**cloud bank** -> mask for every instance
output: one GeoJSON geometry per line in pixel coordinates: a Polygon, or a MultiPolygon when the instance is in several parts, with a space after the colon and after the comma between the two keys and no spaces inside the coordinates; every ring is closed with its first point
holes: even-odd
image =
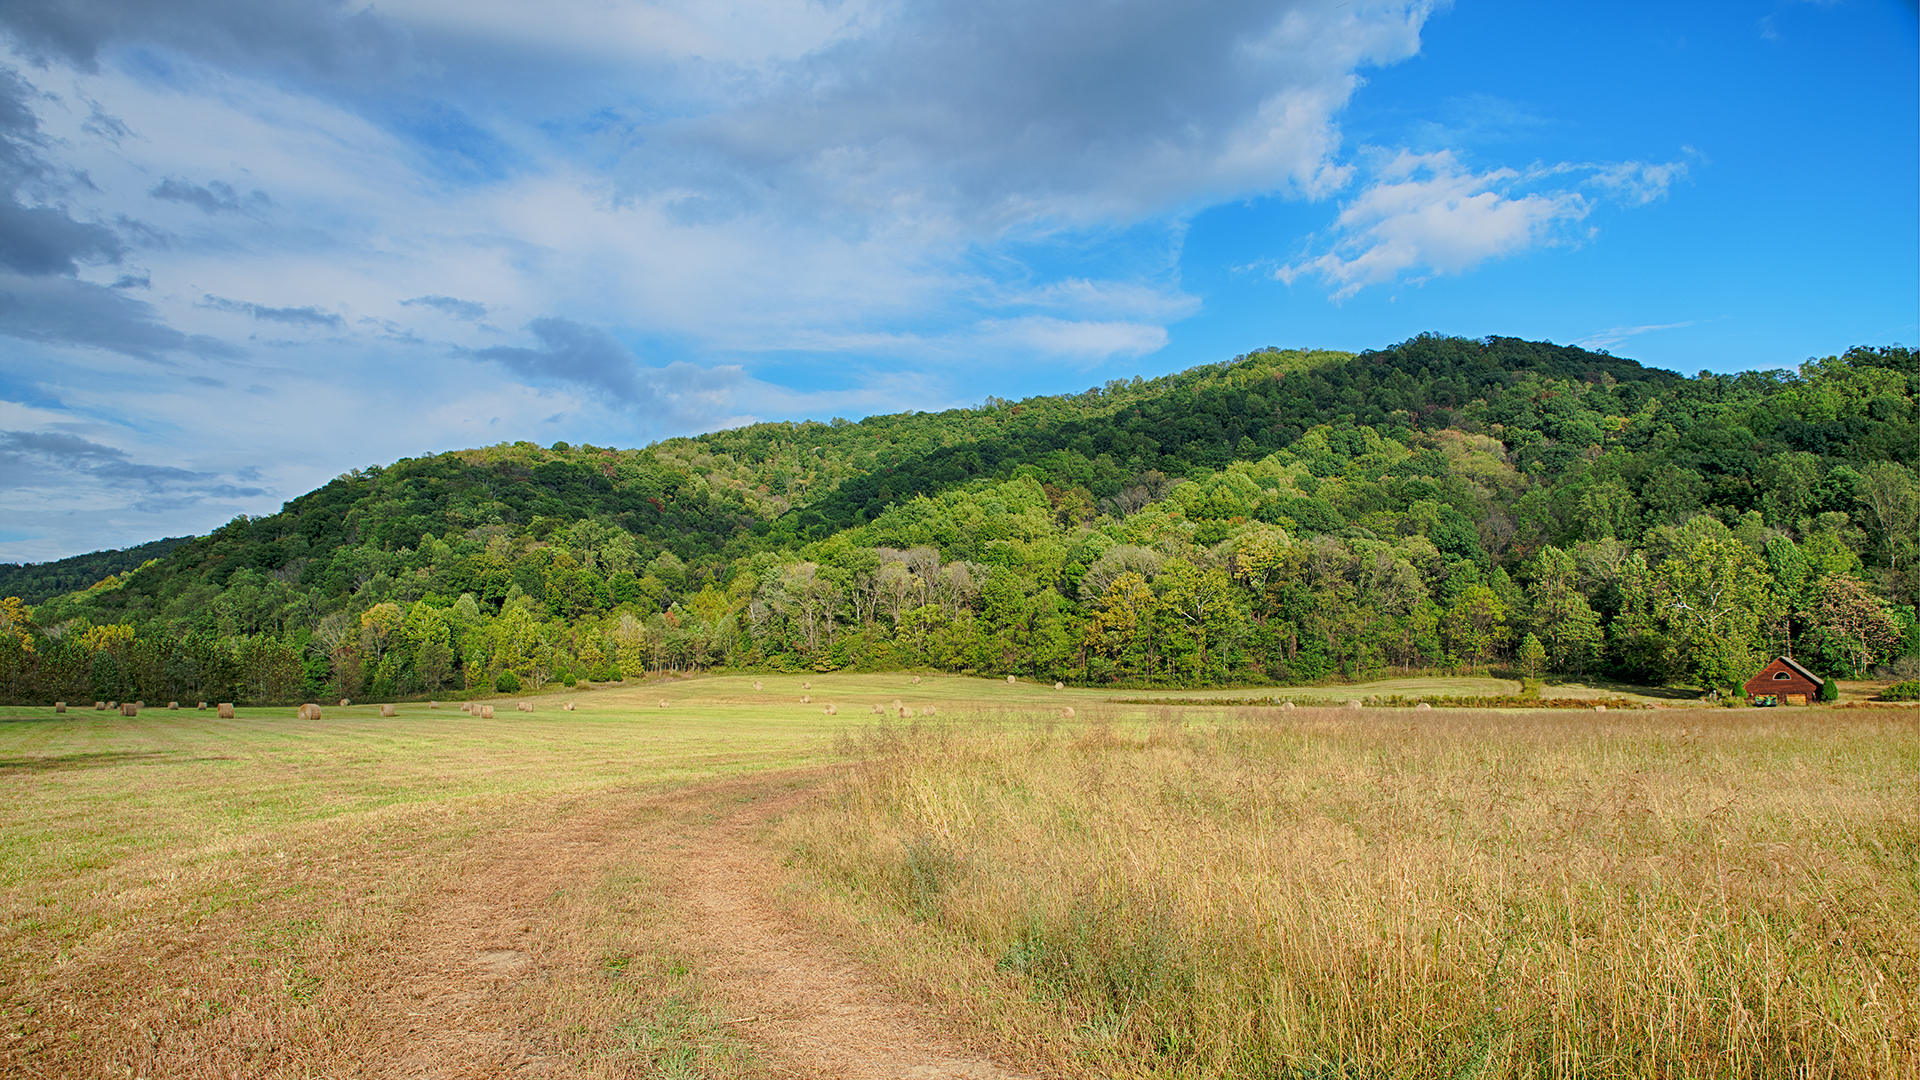
{"type": "Polygon", "coordinates": [[[1372,285],[1468,272],[1487,261],[1582,239],[1597,206],[1655,202],[1685,177],[1686,165],[1479,165],[1446,149],[1350,151],[1340,121],[1371,70],[1414,57],[1436,5],[1416,0],[1306,0],[1188,5],[1132,0],[1079,4],[770,0],[692,5],[631,0],[584,6],[418,0],[13,0],[0,7],[0,404],[17,410],[0,505],[31,503],[24,480],[62,469],[92,486],[107,517],[52,526],[36,555],[208,529],[213,509],[258,512],[351,466],[424,451],[507,440],[633,443],[762,418],[950,407],[1052,372],[1102,375],[1160,352],[1204,305],[1178,271],[1187,222],[1223,201],[1274,198],[1322,208],[1331,221],[1278,274],[1343,300],[1372,285]],[[173,500],[176,517],[107,525],[114,498],[149,515],[173,500]],[[161,483],[135,466],[152,460],[184,472],[161,483]]]}

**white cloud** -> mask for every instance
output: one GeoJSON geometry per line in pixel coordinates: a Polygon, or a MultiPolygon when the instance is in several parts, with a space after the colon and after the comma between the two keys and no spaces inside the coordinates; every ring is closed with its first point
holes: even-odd
{"type": "Polygon", "coordinates": [[[1276,268],[1272,276],[1290,284],[1303,277],[1317,276],[1333,286],[1333,300],[1348,299],[1367,286],[1392,282],[1411,272],[1416,282],[1438,275],[1463,273],[1485,262],[1569,241],[1568,227],[1589,217],[1598,201],[1574,188],[1583,187],[1632,208],[1658,201],[1688,176],[1688,162],[1565,163],[1519,170],[1502,167],[1478,173],[1462,165],[1450,149],[1421,154],[1403,150],[1386,159],[1360,194],[1343,205],[1320,254],[1276,268]]]}
{"type": "MultiPolygon", "coordinates": [[[[1070,219],[1093,231],[1225,197],[1275,191],[1321,194],[1345,180],[1336,118],[1357,85],[1356,68],[1411,56],[1430,6],[1420,2],[1225,5],[1192,11],[1122,2],[1098,14],[1064,5],[580,4],[541,12],[513,3],[395,0],[347,19],[301,16],[327,30],[299,70],[358,69],[333,54],[361,36],[378,43],[384,76],[424,90],[471,86],[514,58],[560,72],[618,103],[620,78],[669,85],[680,115],[616,106],[572,132],[509,101],[463,96],[464,123],[480,124],[502,166],[476,180],[446,171],[467,144],[418,134],[404,92],[373,104],[235,57],[238,44],[271,30],[248,13],[211,4],[192,13],[205,28],[91,16],[76,37],[101,60],[43,109],[69,160],[94,180],[93,217],[133,219],[151,228],[127,261],[153,285],[142,295],[168,327],[260,348],[332,341],[343,350],[365,333],[473,350],[511,344],[498,331],[555,316],[673,345],[680,356],[753,357],[805,340],[871,344],[951,339],[954,327],[1042,314],[1074,324],[1161,324],[1191,315],[1199,302],[1172,285],[1173,260],[1101,281],[1081,273],[1049,281],[1019,260],[975,258],[996,234],[1043,238],[1070,219]],[[451,296],[486,308],[489,320],[459,327],[404,299],[451,296]],[[259,311],[337,313],[353,333],[261,325],[259,311]],[[156,42],[173,50],[163,76],[112,51],[115,41],[156,42]],[[248,213],[209,213],[227,191],[248,213]],[[116,138],[101,138],[96,113],[111,118],[116,138]],[[205,200],[154,196],[207,191],[205,200]]],[[[1132,355],[1147,336],[1107,332],[1117,355],[1132,355]]],[[[1051,348],[1059,334],[1003,339],[1051,348]]],[[[270,33],[275,50],[301,47],[270,33]]]]}
{"type": "Polygon", "coordinates": [[[700,58],[712,62],[756,66],[803,55],[857,29],[873,16],[874,4],[855,2],[820,4],[797,0],[756,0],[750,3],[627,3],[585,2],[533,5],[516,0],[381,0],[379,10],[431,41],[436,36],[520,52],[530,49],[575,60],[590,58],[622,63],[700,58]]]}
{"type": "MultiPolygon", "coordinates": [[[[1079,370],[1164,349],[1170,325],[1200,309],[1177,278],[1183,215],[1219,200],[1274,193],[1321,198],[1350,181],[1338,121],[1367,68],[1413,56],[1431,4],[1377,0],[1204,5],[850,2],[517,4],[502,0],[248,3],[200,0],[176,12],[18,0],[0,18],[45,66],[23,66],[53,165],[89,178],[65,196],[74,221],[112,227],[126,250],[33,279],[31,296],[70,295],[120,319],[51,319],[48,304],[19,305],[0,362],[47,415],[17,430],[58,431],[214,479],[169,507],[95,469],[86,481],[94,517],[61,523],[55,504],[35,505],[33,527],[70,550],[205,529],[235,512],[259,513],[349,467],[440,449],[516,439],[633,443],[766,417],[941,407],[979,399],[981,371],[1079,370]],[[800,355],[831,360],[796,380],[800,355]]],[[[29,510],[25,489],[0,491],[8,514],[29,510]]]]}
{"type": "Polygon", "coordinates": [[[1522,174],[1506,167],[1478,174],[1461,167],[1448,150],[1427,154],[1400,153],[1379,170],[1376,181],[1343,207],[1334,225],[1335,239],[1330,250],[1317,257],[1278,268],[1273,276],[1290,284],[1303,276],[1318,275],[1334,286],[1333,298],[1347,299],[1366,286],[1391,282],[1410,269],[1430,275],[1461,273],[1483,262],[1556,242],[1558,227],[1585,218],[1592,203],[1577,192],[1517,193],[1522,174]]]}
{"type": "Polygon", "coordinates": [[[1604,349],[1632,337],[1652,332],[1689,327],[1697,324],[1699,320],[1689,320],[1676,323],[1618,326],[1601,331],[1576,340],[1573,343],[1582,347],[1592,349],[1604,349]]]}
{"type": "Polygon", "coordinates": [[[693,221],[763,213],[861,230],[877,220],[948,220],[981,237],[1031,223],[1124,220],[1230,197],[1272,192],[1323,194],[1345,181],[1335,118],[1359,83],[1355,69],[1412,56],[1431,6],[1416,2],[1177,5],[1143,2],[1104,6],[980,2],[893,7],[870,27],[787,64],[738,101],[703,115],[635,126],[622,175],[628,193],[662,200],[693,221]]]}
{"type": "Polygon", "coordinates": [[[1687,178],[1689,171],[1688,162],[1680,161],[1652,164],[1635,160],[1603,166],[1596,166],[1588,184],[1618,198],[1629,205],[1640,206],[1665,198],[1673,185],[1687,178]]]}
{"type": "Polygon", "coordinates": [[[1168,336],[1164,326],[1120,321],[1073,321],[1044,316],[1026,316],[1017,319],[988,321],[979,327],[978,343],[985,346],[1008,345],[1044,356],[1083,361],[1103,361],[1116,357],[1133,357],[1155,352],[1166,345],[1168,336]]]}
{"type": "Polygon", "coordinates": [[[1051,310],[1070,310],[1084,317],[1128,317],[1170,322],[1191,317],[1201,309],[1201,298],[1171,287],[1126,281],[1104,281],[1075,277],[1024,290],[1008,290],[1000,294],[1009,305],[1022,303],[1051,310]]]}

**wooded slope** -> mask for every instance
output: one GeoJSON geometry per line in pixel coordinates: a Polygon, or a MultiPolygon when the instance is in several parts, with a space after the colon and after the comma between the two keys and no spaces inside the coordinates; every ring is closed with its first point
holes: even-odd
{"type": "Polygon", "coordinates": [[[1508,665],[1731,685],[1755,658],[1784,647],[1858,674],[1920,652],[1913,619],[1920,529],[1920,369],[1907,349],[1856,349],[1788,371],[1686,378],[1602,353],[1522,340],[1424,337],[1363,354],[1266,350],[1158,379],[945,412],[749,427],[630,450],[522,443],[433,455],[348,474],[260,519],[241,519],[144,560],[140,548],[8,571],[34,607],[9,616],[4,692],[14,697],[379,696],[721,663],[813,668],[911,665],[1133,684],[1289,681],[1412,667],[1508,665]],[[110,571],[78,592],[44,595],[83,566],[110,571]]]}

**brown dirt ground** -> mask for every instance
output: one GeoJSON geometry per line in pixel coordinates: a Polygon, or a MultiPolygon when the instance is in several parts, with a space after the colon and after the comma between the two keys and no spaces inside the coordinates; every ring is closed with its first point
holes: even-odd
{"type": "Polygon", "coordinates": [[[583,978],[591,958],[565,945],[565,912],[556,899],[585,880],[601,877],[636,859],[674,867],[664,886],[683,946],[697,961],[706,996],[726,1005],[725,1022],[775,1076],[986,1080],[1022,1076],[969,1047],[824,937],[782,912],[771,891],[780,874],[776,858],[754,838],[766,823],[801,804],[812,785],[778,773],[722,782],[662,796],[622,798],[583,807],[555,821],[487,838],[465,869],[409,919],[407,932],[391,944],[366,1012],[377,1024],[355,1054],[358,1075],[416,1078],[585,1076],[549,1025],[539,1023],[515,987],[526,980],[583,978]]]}

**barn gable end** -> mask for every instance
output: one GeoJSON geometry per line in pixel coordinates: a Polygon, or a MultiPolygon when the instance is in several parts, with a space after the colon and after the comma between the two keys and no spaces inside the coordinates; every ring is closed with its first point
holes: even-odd
{"type": "Polygon", "coordinates": [[[1748,698],[1764,695],[1804,695],[1810,701],[1817,697],[1824,680],[1806,669],[1789,657],[1777,657],[1743,685],[1748,698]]]}

